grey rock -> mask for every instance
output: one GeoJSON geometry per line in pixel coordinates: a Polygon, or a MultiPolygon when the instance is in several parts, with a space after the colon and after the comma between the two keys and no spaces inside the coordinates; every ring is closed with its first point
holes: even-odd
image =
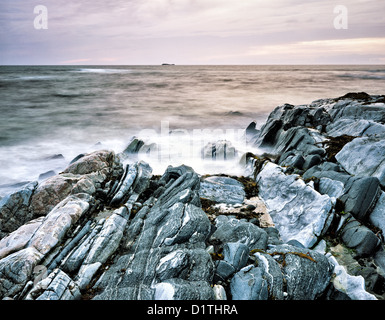
{"type": "Polygon", "coordinates": [[[380,247],[377,251],[374,256],[374,260],[377,266],[380,268],[381,272],[382,275],[385,276],[385,249],[380,247]]]}
{"type": "Polygon", "coordinates": [[[281,239],[279,232],[276,228],[272,227],[266,227],[268,228],[264,228],[264,230],[268,235],[268,248],[275,245],[283,244],[283,242],[281,239]]]}
{"type": "Polygon", "coordinates": [[[316,141],[313,137],[309,129],[301,127],[294,127],[282,132],[273,149],[273,153],[277,154],[281,154],[289,150],[297,150],[301,152],[305,152],[310,146],[314,145],[316,141]]]}
{"type": "Polygon", "coordinates": [[[203,179],[200,185],[200,192],[199,190],[200,197],[208,199],[220,203],[235,204],[239,203],[243,203],[245,197],[245,193],[243,184],[232,178],[227,177],[215,176],[210,176],[210,177],[203,179]]]}
{"type": "Polygon", "coordinates": [[[372,231],[360,223],[356,219],[350,218],[343,228],[341,232],[341,239],[346,245],[348,247],[356,250],[356,257],[367,257],[373,255],[377,249],[380,244],[380,240],[372,231]]]}
{"type": "Polygon", "coordinates": [[[328,252],[327,257],[329,261],[334,267],[334,273],[335,275],[332,280],[333,285],[336,290],[346,295],[353,300],[377,300],[374,295],[368,293],[365,289],[365,282],[363,276],[353,276],[349,274],[344,266],[340,265],[335,257],[328,252]]]}
{"type": "Polygon", "coordinates": [[[330,197],[338,198],[343,195],[345,191],[343,183],[339,181],[330,179],[328,178],[324,177],[319,180],[318,191],[322,194],[326,194],[330,197]]]}
{"type": "Polygon", "coordinates": [[[224,281],[228,279],[232,275],[236,272],[245,267],[248,261],[249,255],[249,251],[250,251],[248,246],[242,243],[238,242],[231,242],[225,244],[223,248],[223,255],[224,259],[216,261],[215,266],[216,264],[216,269],[214,279],[215,282],[220,281],[224,281]]]}
{"type": "Polygon", "coordinates": [[[133,164],[126,166],[126,171],[122,178],[120,183],[109,205],[116,207],[126,202],[130,197],[133,193],[137,196],[131,202],[135,202],[140,194],[147,188],[149,184],[149,180],[152,174],[152,169],[145,161],[140,161],[133,164]]]}
{"type": "MultiPolygon", "coordinates": [[[[283,154],[283,150],[289,150],[291,146],[296,149],[296,144],[299,144],[306,135],[307,129],[304,127],[310,127],[314,128],[319,127],[321,128],[330,123],[331,117],[326,109],[324,108],[323,103],[313,103],[309,105],[305,105],[295,106],[287,104],[278,107],[272,112],[270,114],[266,122],[262,127],[260,131],[259,136],[256,140],[255,145],[261,148],[273,148],[278,151],[277,146],[283,154]],[[294,143],[290,143],[292,139],[294,143]]],[[[301,144],[307,144],[311,140],[305,138],[301,144]]],[[[308,145],[314,144],[313,142],[308,145]]]]}
{"type": "Polygon", "coordinates": [[[235,269],[235,271],[238,271],[245,266],[246,266],[248,259],[249,255],[249,251],[250,251],[247,245],[237,242],[228,242],[224,245],[223,250],[224,261],[225,261],[231,264],[235,269]]]}
{"type": "Polygon", "coordinates": [[[202,150],[202,159],[220,160],[224,161],[226,160],[230,160],[234,159],[237,155],[237,151],[233,146],[231,142],[226,140],[220,140],[214,143],[208,143],[202,150]]]}
{"type": "Polygon", "coordinates": [[[345,208],[344,212],[349,212],[357,219],[365,221],[378,200],[380,196],[380,189],[379,180],[375,177],[352,177],[345,185],[345,193],[339,198],[344,204],[345,208]]]}
{"type": "Polygon", "coordinates": [[[380,123],[385,123],[385,107],[384,103],[367,103],[363,104],[362,101],[358,101],[351,99],[345,99],[337,102],[332,108],[329,112],[334,122],[335,120],[342,119],[367,120],[380,123]]]}
{"type": "Polygon", "coordinates": [[[289,245],[300,248],[305,248],[302,243],[294,239],[290,240],[286,243],[289,245]]]}
{"type": "Polygon", "coordinates": [[[26,223],[13,232],[8,235],[8,236],[3,238],[0,242],[0,259],[1,259],[12,253],[24,248],[30,240],[33,235],[42,223],[43,217],[41,217],[30,221],[26,223]]]}
{"type": "Polygon", "coordinates": [[[236,270],[232,264],[226,261],[223,260],[219,260],[215,262],[215,272],[214,279],[213,277],[214,282],[223,281],[221,282],[225,281],[231,277],[236,271],[236,270]]]}
{"type": "Polygon", "coordinates": [[[375,134],[380,134],[385,133],[385,125],[381,124],[371,121],[366,120],[362,120],[346,119],[342,118],[328,125],[326,130],[328,135],[334,137],[345,135],[353,136],[358,137],[375,134]]]}
{"type": "Polygon", "coordinates": [[[380,198],[378,200],[372,212],[370,213],[369,220],[375,227],[380,228],[384,236],[385,234],[385,192],[381,192],[380,198]]]}
{"type": "Polygon", "coordinates": [[[79,289],[69,276],[62,271],[57,269],[49,275],[44,281],[43,286],[38,284],[37,287],[30,292],[30,296],[37,300],[77,300],[81,298],[81,294],[79,289]],[[39,296],[39,289],[45,289],[39,296]]]}
{"type": "Polygon", "coordinates": [[[68,231],[88,210],[93,199],[92,197],[86,194],[79,194],[76,196],[70,196],[61,202],[45,217],[34,221],[28,226],[23,226],[8,238],[3,249],[3,254],[9,254],[0,260],[0,283],[5,283],[2,289],[0,284],[0,298],[4,293],[4,287],[13,295],[18,293],[25,285],[32,273],[33,268],[50,252],[63,241],[68,231]],[[32,230],[32,233],[25,233],[32,230]],[[24,263],[26,266],[19,266],[24,263]],[[16,236],[20,236],[19,240],[16,236]],[[9,285],[13,283],[13,287],[9,285]]]}
{"type": "Polygon", "coordinates": [[[320,194],[296,175],[285,175],[283,168],[270,162],[266,162],[256,179],[259,189],[259,196],[265,203],[270,215],[284,242],[294,239],[300,242],[306,247],[310,247],[317,241],[317,237],[325,233],[329,227],[332,214],[333,201],[329,196],[320,194]]]}
{"type": "Polygon", "coordinates": [[[282,274],[286,281],[287,295],[286,299],[291,300],[313,300],[321,295],[329,284],[333,273],[334,267],[324,255],[312,250],[292,246],[285,244],[269,249],[268,253],[272,255],[275,260],[282,266],[282,274]]]}
{"type": "Polygon", "coordinates": [[[316,154],[312,155],[308,155],[305,160],[305,163],[303,165],[303,170],[307,170],[312,167],[321,163],[322,159],[320,155],[316,154]]]}
{"type": "Polygon", "coordinates": [[[131,154],[138,153],[141,147],[145,144],[144,141],[136,137],[133,137],[129,143],[128,145],[123,152],[123,153],[127,154],[131,154]]]}
{"type": "Polygon", "coordinates": [[[55,175],[56,175],[55,171],[51,170],[48,171],[43,173],[39,175],[38,180],[41,181],[39,180],[44,180],[55,175]]]}
{"type": "MultiPolygon", "coordinates": [[[[61,266],[62,270],[68,273],[75,273],[79,269],[88,253],[96,235],[99,233],[104,223],[104,220],[101,220],[97,225],[93,227],[91,232],[85,235],[83,239],[81,239],[80,243],[66,256],[64,260],[62,258],[59,262],[63,260],[61,266]]],[[[50,268],[51,270],[51,265],[50,268]]]]}
{"type": "Polygon", "coordinates": [[[378,178],[382,186],[385,186],[385,134],[376,135],[367,137],[357,138],[344,146],[340,152],[336,154],[335,158],[347,172],[353,175],[370,176],[378,178]]]}
{"type": "Polygon", "coordinates": [[[32,213],[34,218],[46,215],[61,201],[71,194],[85,193],[94,196],[97,190],[101,188],[104,183],[115,176],[120,174],[121,164],[113,151],[100,150],[86,155],[68,166],[61,174],[48,178],[39,184],[32,196],[29,208],[32,213]]]}
{"type": "Polygon", "coordinates": [[[291,155],[285,158],[281,163],[282,166],[290,166],[299,169],[303,169],[304,163],[305,165],[305,160],[302,155],[297,154],[299,155],[291,155]]]}
{"type": "Polygon", "coordinates": [[[11,254],[0,260],[0,298],[7,296],[12,297],[21,291],[29,279],[36,265],[40,262],[43,257],[43,254],[39,252],[39,251],[32,247],[28,247],[20,250],[11,254]]]}
{"type": "Polygon", "coordinates": [[[245,267],[235,274],[231,280],[230,285],[230,289],[233,300],[267,300],[269,295],[268,290],[268,284],[263,277],[264,275],[264,269],[250,265],[245,267]]]}
{"type": "Polygon", "coordinates": [[[168,254],[161,259],[160,259],[159,263],[156,268],[157,278],[161,281],[173,278],[182,277],[186,277],[189,269],[189,253],[185,250],[179,249],[174,251],[173,251],[168,254]]]}
{"type": "Polygon", "coordinates": [[[87,256],[86,256],[77,276],[77,282],[80,289],[84,289],[89,283],[93,276],[101,265],[105,263],[110,256],[115,252],[119,245],[123,235],[129,216],[126,209],[124,207],[121,209],[117,209],[104,223],[101,230],[93,240],[93,242],[89,249],[87,256]]]}
{"type": "Polygon", "coordinates": [[[210,286],[214,273],[214,265],[209,254],[205,251],[205,243],[211,231],[211,225],[206,215],[201,209],[198,192],[200,180],[196,173],[189,167],[182,166],[173,168],[169,167],[158,183],[164,186],[159,196],[143,206],[127,226],[127,236],[121,248],[124,253],[120,255],[98,281],[97,286],[102,288],[102,292],[95,297],[95,299],[186,299],[213,298],[213,291],[210,286]]]}
{"type": "Polygon", "coordinates": [[[45,256],[51,249],[61,242],[72,225],[76,223],[79,218],[89,210],[90,204],[93,200],[93,198],[87,194],[79,194],[76,196],[69,196],[61,202],[43,219],[42,223],[30,239],[27,245],[29,247],[33,247],[45,256]]]}
{"type": "Polygon", "coordinates": [[[257,138],[260,132],[260,131],[256,129],[256,122],[251,122],[248,127],[247,127],[245,131],[245,135],[247,140],[247,143],[251,143],[253,140],[257,138]]]}
{"type": "Polygon", "coordinates": [[[247,246],[251,250],[256,249],[260,249],[265,250],[267,246],[268,235],[264,230],[249,222],[236,219],[236,218],[220,215],[215,219],[216,228],[215,232],[211,236],[209,240],[210,242],[214,243],[218,242],[223,244],[231,242],[238,242],[243,244],[247,246]]]}
{"type": "Polygon", "coordinates": [[[155,300],[214,300],[214,291],[206,282],[202,281],[196,281],[190,282],[183,279],[175,278],[177,279],[170,279],[163,282],[159,283],[154,286],[155,291],[154,296],[155,300]]]}
{"type": "MultiPolygon", "coordinates": [[[[62,260],[66,258],[69,253],[77,246],[79,242],[89,231],[91,227],[91,221],[88,221],[83,227],[80,232],[79,231],[73,239],[67,244],[65,246],[61,252],[55,257],[53,261],[49,263],[48,269],[49,271],[53,271],[62,261],[62,260]]],[[[79,266],[82,262],[83,261],[79,259],[79,266]]]]}
{"type": "Polygon", "coordinates": [[[322,179],[323,178],[327,178],[333,181],[339,181],[344,185],[353,177],[347,173],[342,170],[341,169],[339,165],[329,162],[324,162],[319,165],[317,165],[307,170],[302,176],[304,180],[308,180],[314,178],[322,179]]]}
{"type": "Polygon", "coordinates": [[[34,193],[38,184],[36,181],[28,184],[22,188],[22,189],[2,198],[0,201],[0,239],[8,233],[10,233],[14,231],[27,222],[33,219],[34,217],[33,213],[30,212],[29,207],[33,193],[34,193]]]}
{"type": "Polygon", "coordinates": [[[255,146],[257,146],[261,148],[269,148],[274,146],[279,137],[283,124],[281,120],[276,119],[272,120],[268,119],[268,120],[262,127],[258,138],[255,143],[255,146]]]}
{"type": "Polygon", "coordinates": [[[269,299],[272,300],[285,300],[284,284],[285,280],[281,269],[281,265],[269,254],[262,252],[257,252],[252,255],[256,260],[255,265],[257,265],[264,271],[263,275],[263,279],[266,280],[268,289],[269,299]]]}
{"type": "Polygon", "coordinates": [[[74,162],[67,167],[62,173],[70,173],[80,175],[84,175],[99,171],[108,172],[110,171],[116,161],[116,156],[113,151],[103,150],[99,150],[86,155],[85,155],[74,162]]]}

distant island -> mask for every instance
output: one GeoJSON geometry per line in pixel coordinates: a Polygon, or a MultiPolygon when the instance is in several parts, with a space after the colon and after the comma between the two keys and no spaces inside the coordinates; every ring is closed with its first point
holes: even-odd
{"type": "Polygon", "coordinates": [[[161,65],[165,66],[176,65],[174,64],[164,63],[161,65]]]}

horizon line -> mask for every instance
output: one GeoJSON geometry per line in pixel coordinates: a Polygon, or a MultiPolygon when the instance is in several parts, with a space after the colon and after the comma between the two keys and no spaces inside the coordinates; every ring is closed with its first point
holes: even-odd
{"type": "Polygon", "coordinates": [[[369,63],[361,63],[357,64],[347,63],[329,63],[309,64],[303,63],[305,64],[280,64],[276,63],[268,64],[263,63],[261,64],[170,64],[166,65],[160,64],[0,64],[0,67],[15,66],[59,66],[63,67],[68,66],[68,67],[73,66],[129,66],[161,66],[165,67],[186,66],[361,66],[359,65],[366,66],[381,66],[385,64],[369,63]]]}

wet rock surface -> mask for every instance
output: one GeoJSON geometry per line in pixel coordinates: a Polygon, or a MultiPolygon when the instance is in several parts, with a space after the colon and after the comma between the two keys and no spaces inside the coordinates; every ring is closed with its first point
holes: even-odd
{"type": "MultiPolygon", "coordinates": [[[[50,173],[45,179],[26,184],[18,191],[0,199],[0,298],[24,300],[74,300],[83,299],[106,300],[166,299],[179,300],[202,299],[264,300],[381,299],[385,297],[384,203],[383,162],[385,111],[383,97],[357,93],[334,99],[317,100],[308,105],[295,106],[286,104],[275,109],[259,131],[252,122],[246,131],[247,142],[260,149],[260,154],[247,153],[242,158],[245,176],[208,175],[200,176],[190,167],[183,165],[167,168],[161,176],[154,176],[150,164],[138,159],[138,155],[152,149],[139,139],[134,137],[122,153],[105,150],[79,155],[59,174],[50,173]]],[[[231,161],[237,154],[230,141],[219,141],[202,149],[202,159],[231,161]]]]}

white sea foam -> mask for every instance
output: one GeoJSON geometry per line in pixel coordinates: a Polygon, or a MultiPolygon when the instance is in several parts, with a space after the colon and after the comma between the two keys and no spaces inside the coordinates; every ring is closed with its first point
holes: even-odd
{"type": "Polygon", "coordinates": [[[73,71],[73,72],[84,73],[101,73],[108,74],[123,73],[127,73],[131,72],[131,70],[123,69],[112,69],[90,68],[81,68],[81,69],[73,71]]]}

